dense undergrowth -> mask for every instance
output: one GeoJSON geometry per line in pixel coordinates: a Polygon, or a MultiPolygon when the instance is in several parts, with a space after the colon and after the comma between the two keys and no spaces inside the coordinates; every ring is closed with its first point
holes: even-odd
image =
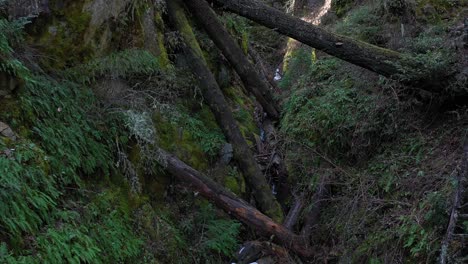
{"type": "MultiPolygon", "coordinates": [[[[10,97],[0,97],[0,121],[9,125],[17,135],[16,139],[0,136],[0,263],[223,263],[231,260],[241,241],[255,239],[255,235],[167,174],[159,162],[155,146],[165,149],[196,169],[206,173],[241,197],[248,191],[237,168],[220,160],[227,142],[189,73],[187,61],[177,53],[181,44],[178,35],[166,28],[162,20],[164,1],[157,1],[159,10],[154,15],[158,29],[158,53],[144,48],[142,42],[144,9],[149,7],[148,1],[131,1],[117,20],[90,30],[96,33],[89,44],[78,44],[89,33],[84,25],[93,18],[81,14],[81,4],[68,6],[71,15],[65,18],[62,12],[50,21],[38,20],[53,25],[46,30],[30,29],[26,38],[23,29],[32,21],[27,19],[11,20],[0,18],[0,78],[9,78],[16,86],[10,97]],[[106,47],[98,47],[99,39],[111,34],[106,47]],[[28,55],[32,52],[41,60],[33,63],[28,55]],[[27,45],[38,44],[37,52],[27,45]]],[[[323,177],[330,187],[331,194],[313,231],[314,258],[317,262],[332,261],[343,263],[432,263],[436,260],[447,223],[451,196],[455,188],[453,170],[460,158],[460,145],[467,135],[466,108],[452,105],[447,113],[437,106],[437,98],[380,77],[359,68],[306,47],[300,47],[290,54],[287,69],[279,85],[282,90],[283,112],[279,123],[282,154],[286,159],[292,189],[296,193],[312,194],[323,177]]],[[[427,68],[414,67],[399,78],[415,78],[424,72],[455,71],[457,55],[449,44],[452,40],[447,32],[458,19],[459,13],[454,1],[437,0],[399,1],[363,1],[335,0],[332,14],[323,20],[327,28],[360,40],[401,51],[427,68]],[[437,12],[427,11],[426,5],[432,5],[437,12]]],[[[243,134],[253,149],[261,134],[254,113],[254,100],[246,94],[223,57],[203,32],[197,30],[197,37],[228,101],[243,134]]],[[[271,31],[233,15],[223,14],[223,22],[246,52],[254,46],[268,62],[277,63],[283,39],[271,31]]],[[[449,89],[465,89],[462,80],[449,89]]]]}
{"type": "MultiPolygon", "coordinates": [[[[0,263],[120,263],[132,262],[147,263],[186,263],[211,261],[216,262],[221,258],[230,257],[236,247],[240,224],[231,220],[217,217],[217,213],[209,204],[195,200],[191,207],[200,208],[200,212],[180,212],[150,200],[145,192],[135,187],[135,183],[150,177],[168,178],[158,167],[156,157],[145,158],[150,152],[133,157],[126,153],[129,147],[151,151],[151,145],[156,143],[180,154],[187,153],[180,156],[195,167],[207,168],[211,158],[217,154],[224,139],[218,127],[201,120],[213,120],[211,113],[207,113],[205,107],[195,116],[188,115],[183,104],[169,106],[168,101],[181,96],[183,86],[176,83],[173,67],[162,70],[157,58],[147,52],[132,49],[114,53],[56,73],[60,77],[31,70],[17,58],[16,50],[20,50],[24,44],[22,29],[28,21],[10,21],[0,19],[1,68],[21,84],[14,98],[2,98],[0,119],[11,126],[18,136],[16,140],[0,136],[0,180],[1,186],[0,263]],[[106,78],[120,79],[131,88],[115,95],[116,101],[96,97],[92,87],[106,78]],[[184,127],[183,140],[174,140],[180,132],[176,127],[184,127]],[[148,89],[156,85],[162,88],[152,93],[148,89]],[[203,234],[196,240],[192,240],[193,234],[203,234]],[[127,96],[125,101],[119,96],[127,96]],[[185,217],[175,217],[181,213],[185,217]]],[[[189,192],[179,198],[182,202],[192,200],[189,192]]],[[[163,193],[152,193],[158,197],[163,197],[163,193]]],[[[155,191],[164,192],[159,186],[155,191]]]]}
{"type": "MultiPolygon", "coordinates": [[[[446,231],[453,192],[457,187],[454,183],[456,163],[463,155],[461,150],[467,135],[466,118],[466,109],[462,106],[453,112],[446,113],[437,106],[437,98],[431,98],[359,69],[354,66],[306,47],[300,47],[289,53],[287,68],[279,85],[288,95],[284,107],[281,125],[289,171],[293,175],[297,190],[314,192],[322,178],[330,185],[331,192],[316,230],[313,244],[317,245],[317,261],[332,260],[342,263],[435,263],[439,257],[441,244],[446,231]]],[[[461,66],[456,64],[457,48],[449,45],[451,40],[447,31],[460,20],[454,15],[454,20],[442,20],[439,15],[430,16],[420,13],[424,1],[416,1],[417,6],[403,5],[408,1],[371,1],[359,4],[348,1],[333,1],[333,12],[322,20],[326,26],[338,33],[382,46],[398,50],[420,62],[426,68],[416,67],[402,75],[400,79],[411,78],[426,71],[438,72],[448,71],[461,66]],[[402,2],[402,6],[391,6],[397,2],[402,2]],[[406,26],[404,33],[400,22],[406,26]]],[[[431,4],[443,6],[444,12],[454,14],[461,12],[455,5],[443,1],[431,4]]],[[[454,247],[452,254],[460,254],[460,248],[454,247]]],[[[446,89],[464,89],[463,85],[446,89]]],[[[454,258],[454,263],[462,263],[454,258]]]]}

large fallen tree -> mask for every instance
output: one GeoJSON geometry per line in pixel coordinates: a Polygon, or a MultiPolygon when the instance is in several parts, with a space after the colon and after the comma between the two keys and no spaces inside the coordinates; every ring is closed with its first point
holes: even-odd
{"type": "Polygon", "coordinates": [[[166,169],[169,172],[178,179],[197,191],[200,195],[214,203],[218,207],[237,219],[257,232],[267,237],[273,237],[274,241],[283,246],[291,250],[300,256],[306,258],[310,257],[312,253],[306,239],[295,234],[282,225],[275,222],[270,218],[262,213],[252,206],[224,188],[209,178],[189,166],[174,156],[161,149],[158,149],[158,156],[160,162],[166,169]]]}
{"type": "Polygon", "coordinates": [[[197,19],[203,26],[205,30],[218,48],[219,48],[238,74],[247,89],[253,93],[257,100],[262,106],[267,114],[271,117],[275,119],[279,118],[278,110],[272,95],[269,89],[269,85],[266,80],[262,79],[252,64],[248,59],[241,48],[223,26],[217,17],[216,13],[211,9],[208,3],[204,0],[184,0],[186,4],[197,19]]]}
{"type": "Polygon", "coordinates": [[[179,31],[183,40],[183,50],[189,62],[189,66],[196,77],[202,92],[203,96],[213,113],[217,121],[228,141],[233,145],[234,157],[252,192],[260,210],[278,221],[282,221],[283,215],[281,207],[272,193],[271,189],[259,166],[255,161],[254,157],[235,120],[232,112],[215,78],[209,69],[202,52],[183,10],[181,0],[172,0],[168,2],[168,12],[174,25],[179,31]]]}
{"type": "Polygon", "coordinates": [[[448,72],[435,72],[425,69],[424,65],[416,61],[397,52],[333,33],[276,9],[268,6],[260,1],[256,0],[209,0],[209,2],[213,2],[225,9],[238,14],[308,45],[338,58],[367,69],[387,77],[397,78],[404,83],[412,86],[431,91],[441,91],[448,78],[448,72]],[[420,68],[420,73],[414,76],[408,76],[407,72],[410,72],[416,68],[420,68]]]}

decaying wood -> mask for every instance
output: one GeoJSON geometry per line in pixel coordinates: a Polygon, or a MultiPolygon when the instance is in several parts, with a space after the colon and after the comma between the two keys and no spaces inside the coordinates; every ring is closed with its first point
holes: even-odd
{"type": "MultiPolygon", "coordinates": [[[[407,69],[415,67],[415,62],[411,60],[404,60],[401,54],[395,51],[383,48],[344,36],[338,35],[288,14],[274,8],[270,7],[258,0],[208,0],[219,5],[223,8],[252,20],[262,25],[275,30],[282,34],[290,37],[319,50],[336,57],[367,69],[387,77],[397,77],[404,73],[407,69]]],[[[437,92],[442,91],[450,73],[441,72],[436,74],[430,73],[405,80],[406,84],[423,89],[437,92]]]]}
{"type": "Polygon", "coordinates": [[[287,215],[283,224],[287,229],[292,230],[294,226],[298,221],[300,215],[304,206],[304,199],[303,195],[296,197],[293,205],[289,211],[287,215]]]}
{"type": "Polygon", "coordinates": [[[204,197],[213,203],[218,207],[237,219],[257,232],[267,237],[273,237],[274,241],[283,246],[291,250],[302,257],[307,258],[312,254],[307,244],[302,237],[295,234],[282,225],[275,222],[270,218],[262,213],[252,206],[224,188],[206,176],[192,168],[174,156],[158,148],[160,162],[172,175],[192,188],[204,197]]]}
{"type": "Polygon", "coordinates": [[[261,211],[278,221],[281,221],[283,217],[282,209],[273,194],[269,185],[255,160],[253,155],[238,126],[231,110],[215,78],[209,69],[198,43],[186,17],[180,0],[172,0],[167,2],[168,8],[168,12],[174,24],[180,32],[185,44],[183,48],[185,55],[188,59],[190,68],[196,77],[203,94],[204,98],[211,109],[216,119],[228,141],[232,144],[234,152],[234,158],[238,165],[248,184],[253,191],[253,195],[261,211]]]}
{"type": "Polygon", "coordinates": [[[255,96],[257,100],[262,106],[265,112],[273,119],[278,119],[279,113],[274,99],[267,83],[260,77],[258,72],[246,56],[241,48],[227,31],[219,20],[216,14],[205,0],[184,0],[186,4],[199,22],[204,28],[217,47],[221,50],[223,54],[228,60],[239,76],[247,89],[255,96]]]}

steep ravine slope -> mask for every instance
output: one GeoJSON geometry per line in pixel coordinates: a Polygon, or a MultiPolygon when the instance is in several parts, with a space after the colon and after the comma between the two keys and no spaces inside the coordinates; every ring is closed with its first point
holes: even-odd
{"type": "MultiPolygon", "coordinates": [[[[163,149],[255,206],[255,198],[233,155],[233,147],[226,138],[191,71],[191,61],[184,53],[183,35],[176,31],[163,0],[89,0],[67,1],[24,0],[0,1],[0,263],[279,263],[438,263],[443,240],[447,241],[447,263],[463,263],[466,259],[468,221],[460,216],[450,239],[446,239],[450,215],[454,208],[459,215],[468,215],[468,207],[455,208],[453,201],[467,174],[466,145],[468,115],[465,99],[440,98],[427,92],[411,89],[302,45],[286,51],[288,41],[275,32],[232,14],[219,12],[222,22],[247,55],[264,69],[283,69],[281,82],[270,81],[282,109],[280,121],[271,123],[225,58],[194,18],[188,15],[188,27],[194,32],[207,66],[214,75],[241,132],[287,217],[289,209],[302,208],[289,228],[298,234],[307,226],[310,233],[311,257],[302,259],[284,248],[270,243],[275,237],[264,237],[211,204],[185,182],[181,182],[167,172],[156,146],[163,149]],[[277,191],[280,180],[287,188],[277,191]],[[322,188],[327,192],[317,195],[322,188]]],[[[332,0],[330,11],[321,18],[322,25],[330,30],[367,42],[411,54],[432,66],[460,73],[466,72],[466,5],[463,1],[429,0],[342,1],[332,0]]],[[[282,10],[301,1],[264,1],[282,10]]],[[[460,197],[460,206],[468,202],[466,193],[460,197]]],[[[466,75],[459,74],[459,83],[466,82],[466,75]]]]}

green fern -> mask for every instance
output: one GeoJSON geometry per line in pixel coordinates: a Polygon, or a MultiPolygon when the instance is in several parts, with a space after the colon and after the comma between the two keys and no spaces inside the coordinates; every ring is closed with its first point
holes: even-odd
{"type": "Polygon", "coordinates": [[[241,224],[232,220],[228,220],[220,219],[218,220],[213,220],[207,223],[206,228],[206,240],[204,244],[208,249],[213,250],[226,256],[231,257],[236,250],[238,246],[238,239],[239,231],[241,224]]]}
{"type": "Polygon", "coordinates": [[[135,49],[131,49],[113,53],[107,56],[93,60],[87,63],[65,71],[65,75],[69,78],[77,81],[81,83],[91,83],[102,77],[121,78],[128,78],[137,75],[151,75],[157,73],[160,68],[160,64],[157,58],[150,54],[148,51],[135,49]]]}
{"type": "Polygon", "coordinates": [[[12,21],[9,21],[5,19],[0,19],[0,70],[9,74],[13,76],[20,76],[25,75],[29,72],[27,68],[18,60],[14,56],[14,47],[19,45],[23,40],[23,34],[22,30],[26,24],[30,22],[28,19],[24,18],[16,20],[12,21]]]}
{"type": "Polygon", "coordinates": [[[36,232],[42,224],[51,220],[49,214],[56,204],[56,200],[60,194],[57,188],[55,179],[46,175],[43,167],[47,167],[47,158],[43,151],[30,142],[24,141],[14,146],[12,157],[8,158],[0,155],[0,216],[0,227],[11,236],[17,236],[24,232],[36,232]]]}
{"type": "Polygon", "coordinates": [[[39,138],[45,150],[51,153],[50,160],[52,173],[61,179],[66,184],[79,182],[77,171],[80,170],[89,175],[98,170],[108,175],[111,165],[112,158],[103,133],[96,128],[96,123],[89,119],[88,113],[93,111],[94,97],[89,89],[85,89],[73,83],[64,81],[60,83],[46,78],[37,77],[36,81],[27,83],[22,98],[22,104],[29,120],[33,125],[33,131],[39,138]]]}

